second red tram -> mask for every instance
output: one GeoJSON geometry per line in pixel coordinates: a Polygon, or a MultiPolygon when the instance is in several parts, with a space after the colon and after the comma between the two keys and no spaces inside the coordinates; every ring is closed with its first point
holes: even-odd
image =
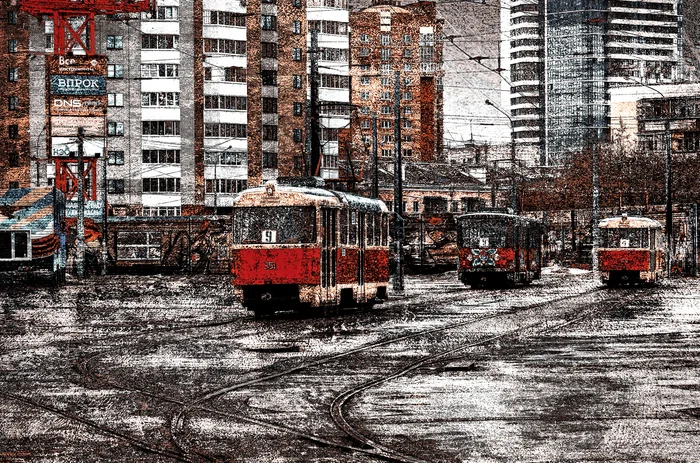
{"type": "Polygon", "coordinates": [[[459,261],[459,277],[464,284],[476,287],[485,284],[513,284],[520,283],[529,284],[535,279],[539,279],[541,274],[542,260],[541,248],[543,228],[536,220],[516,215],[491,212],[468,213],[457,218],[459,261]]]}
{"type": "Polygon", "coordinates": [[[662,226],[658,221],[644,217],[629,217],[623,214],[622,216],[604,219],[599,223],[600,243],[598,251],[598,263],[602,281],[609,286],[614,286],[625,283],[654,283],[663,277],[663,241],[662,226]]]}
{"type": "Polygon", "coordinates": [[[270,183],[264,187],[252,188],[241,192],[234,200],[232,212],[233,224],[233,237],[231,251],[231,268],[236,297],[248,309],[260,315],[286,310],[310,308],[370,304],[387,298],[389,270],[388,226],[389,222],[388,209],[383,202],[346,193],[314,188],[284,186],[270,183]]]}

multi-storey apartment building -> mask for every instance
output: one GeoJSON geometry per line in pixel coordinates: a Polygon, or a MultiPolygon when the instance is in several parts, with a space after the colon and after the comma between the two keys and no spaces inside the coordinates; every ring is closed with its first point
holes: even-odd
{"type": "Polygon", "coordinates": [[[27,15],[21,12],[16,1],[0,0],[3,27],[0,27],[0,79],[2,91],[0,98],[0,189],[30,186],[30,164],[29,99],[29,73],[28,60],[34,56],[29,54],[28,19],[27,15]]]}
{"type": "Polygon", "coordinates": [[[401,123],[401,146],[403,158],[408,161],[435,162],[441,158],[443,137],[442,46],[441,41],[443,22],[437,15],[435,4],[431,2],[420,2],[401,6],[396,2],[384,2],[377,0],[373,5],[350,14],[351,36],[351,73],[352,77],[351,102],[357,114],[351,121],[351,135],[352,143],[349,149],[355,159],[363,155],[371,141],[373,115],[377,116],[377,138],[379,159],[393,160],[394,152],[394,76],[396,71],[400,72],[401,123]]]}
{"type": "Polygon", "coordinates": [[[502,17],[502,31],[509,39],[502,42],[502,54],[506,59],[506,82],[504,89],[509,96],[506,106],[510,108],[512,119],[512,137],[519,147],[534,146],[539,150],[540,165],[559,165],[571,155],[586,149],[593,140],[607,137],[609,130],[609,89],[617,86],[677,82],[682,76],[682,0],[668,0],[654,2],[621,0],[603,1],[517,0],[504,5],[502,17]]]}
{"type": "MultiPolygon", "coordinates": [[[[322,177],[337,177],[338,131],[349,124],[348,13],[346,0],[292,0],[278,3],[274,0],[206,0],[202,2],[159,0],[155,12],[139,16],[115,16],[96,20],[96,53],[108,56],[107,74],[106,151],[107,193],[112,212],[120,214],[183,215],[226,210],[236,192],[281,176],[303,175],[306,171],[310,28],[318,29],[321,114],[322,177]]],[[[32,63],[31,132],[43,140],[37,144],[37,157],[46,159],[46,144],[40,134],[45,126],[45,71],[42,60],[32,63]]],[[[52,21],[30,20],[30,25],[31,48],[41,53],[52,53],[52,21]]],[[[40,183],[51,182],[56,173],[50,162],[39,163],[40,183]]]]}

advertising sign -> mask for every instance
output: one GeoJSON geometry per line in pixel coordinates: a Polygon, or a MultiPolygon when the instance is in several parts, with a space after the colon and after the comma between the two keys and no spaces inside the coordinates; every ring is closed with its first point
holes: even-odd
{"type": "MultiPolygon", "coordinates": [[[[77,158],[78,144],[77,136],[75,134],[71,137],[52,137],[51,140],[52,149],[51,156],[57,158],[77,158]]],[[[83,149],[85,158],[89,158],[102,157],[105,147],[104,142],[104,138],[85,138],[83,149]]]]}
{"type": "Polygon", "coordinates": [[[51,115],[94,116],[104,116],[104,110],[107,106],[107,102],[105,96],[52,96],[50,102],[50,107],[51,115]]]}
{"type": "Polygon", "coordinates": [[[47,64],[50,75],[87,75],[102,76],[106,75],[106,66],[107,60],[106,56],[89,56],[79,55],[67,57],[68,56],[62,56],[51,55],[47,57],[47,64]]]}
{"type": "Polygon", "coordinates": [[[51,135],[58,137],[77,137],[78,127],[84,127],[84,136],[104,137],[105,131],[105,123],[103,117],[62,116],[53,116],[51,119],[51,135]]]}
{"type": "Polygon", "coordinates": [[[75,95],[79,96],[86,95],[106,95],[106,78],[102,76],[59,75],[51,75],[51,95],[75,95]]]}

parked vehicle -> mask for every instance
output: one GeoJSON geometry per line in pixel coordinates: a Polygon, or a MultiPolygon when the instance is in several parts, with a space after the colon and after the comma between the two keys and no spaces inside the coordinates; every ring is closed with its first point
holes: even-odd
{"type": "Polygon", "coordinates": [[[464,284],[476,287],[487,284],[503,284],[514,285],[518,283],[529,284],[534,280],[540,278],[542,263],[542,244],[543,226],[536,220],[516,215],[490,212],[468,213],[457,218],[459,258],[459,277],[464,284]]]}
{"type": "Polygon", "coordinates": [[[629,217],[625,214],[620,216],[603,219],[599,224],[599,235],[598,263],[602,281],[609,286],[615,286],[625,283],[654,283],[663,277],[663,242],[662,225],[657,221],[644,217],[629,217]]]}
{"type": "Polygon", "coordinates": [[[387,298],[389,254],[388,241],[388,210],[383,202],[342,192],[330,191],[319,188],[288,186],[269,183],[265,186],[242,191],[234,200],[232,213],[233,225],[233,237],[231,249],[231,269],[236,296],[242,304],[258,316],[284,310],[304,310],[310,308],[370,304],[387,298]]]}

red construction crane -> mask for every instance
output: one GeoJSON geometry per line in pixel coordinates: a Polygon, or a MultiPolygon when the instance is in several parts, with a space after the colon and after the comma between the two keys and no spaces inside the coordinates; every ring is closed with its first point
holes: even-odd
{"type": "Polygon", "coordinates": [[[96,15],[107,15],[153,11],[155,4],[155,0],[21,0],[21,9],[31,15],[37,17],[41,17],[47,15],[53,17],[54,29],[54,55],[65,55],[73,50],[77,46],[83,49],[87,55],[95,55],[95,28],[94,19],[96,15]],[[85,41],[80,37],[85,31],[87,35],[85,41]]]}

